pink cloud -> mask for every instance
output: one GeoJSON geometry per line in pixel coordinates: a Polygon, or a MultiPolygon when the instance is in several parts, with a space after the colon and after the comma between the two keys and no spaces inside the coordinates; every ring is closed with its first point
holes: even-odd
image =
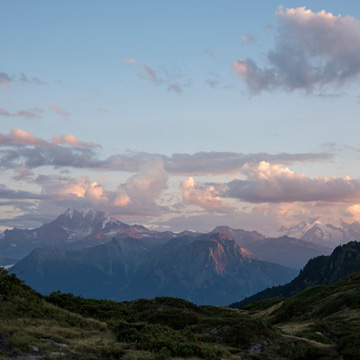
{"type": "Polygon", "coordinates": [[[222,213],[227,212],[231,209],[229,205],[222,201],[217,192],[213,186],[208,186],[196,187],[195,182],[193,177],[189,177],[181,183],[181,187],[183,194],[183,199],[184,203],[195,205],[199,206],[209,211],[213,211],[222,213]]]}
{"type": "Polygon", "coordinates": [[[65,144],[73,146],[88,147],[98,146],[91,142],[84,142],[77,139],[75,135],[71,134],[66,134],[68,135],[55,136],[57,135],[52,136],[52,141],[53,143],[58,145],[59,144],[65,145],[65,144]]]}
{"type": "Polygon", "coordinates": [[[0,109],[0,115],[3,116],[11,116],[11,114],[7,111],[1,108],[0,109]]]}
{"type": "Polygon", "coordinates": [[[85,205],[95,208],[100,208],[110,214],[120,214],[127,217],[139,218],[159,216],[164,207],[158,205],[156,200],[160,198],[163,190],[167,188],[167,181],[168,177],[164,171],[162,162],[158,160],[142,166],[138,173],[127,179],[126,183],[120,184],[116,190],[111,190],[107,189],[103,179],[92,181],[89,177],[75,178],[55,177],[43,176],[36,181],[42,188],[42,193],[47,194],[47,198],[39,206],[43,209],[50,209],[61,205],[59,201],[66,203],[66,207],[81,207],[85,205]],[[50,200],[56,198],[56,202],[50,200]]]}
{"type": "Polygon", "coordinates": [[[15,168],[14,171],[18,174],[13,177],[14,180],[27,181],[32,181],[34,173],[29,169],[25,167],[21,166],[22,167],[15,168]]]}
{"type": "Polygon", "coordinates": [[[31,145],[41,147],[46,147],[60,145],[70,145],[76,147],[91,147],[100,146],[90,142],[84,142],[77,139],[75,135],[71,134],[58,136],[56,135],[52,136],[51,142],[37,138],[32,134],[26,131],[19,129],[12,129],[8,135],[0,134],[0,146],[26,146],[31,145]]]}
{"type": "Polygon", "coordinates": [[[65,117],[69,117],[70,115],[70,113],[65,110],[61,108],[56,105],[52,104],[51,106],[50,104],[50,108],[53,110],[57,113],[65,117]]]}
{"type": "Polygon", "coordinates": [[[0,134],[0,145],[11,146],[24,146],[28,145],[43,146],[48,146],[51,145],[47,142],[43,140],[36,138],[35,136],[28,132],[24,131],[20,129],[12,129],[9,135],[6,135],[0,134]]]}
{"type": "Polygon", "coordinates": [[[138,64],[136,60],[132,58],[128,59],[127,59],[123,61],[124,64],[129,65],[136,65],[138,64]]]}
{"type": "Polygon", "coordinates": [[[335,177],[327,178],[329,177],[310,178],[305,174],[291,171],[289,168],[278,165],[272,165],[264,161],[255,166],[245,164],[242,169],[243,174],[248,178],[244,180],[233,180],[227,184],[227,189],[222,192],[223,196],[240,199],[247,202],[254,203],[278,203],[285,202],[290,203],[298,201],[303,202],[321,201],[328,202],[352,202],[357,199],[360,201],[360,180],[354,179],[347,177],[341,178],[335,177]]]}

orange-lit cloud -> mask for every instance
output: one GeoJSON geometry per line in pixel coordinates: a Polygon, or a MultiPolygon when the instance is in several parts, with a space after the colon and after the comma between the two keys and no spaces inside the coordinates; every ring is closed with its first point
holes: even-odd
{"type": "Polygon", "coordinates": [[[329,178],[327,177],[311,178],[302,173],[295,173],[288,168],[278,165],[272,165],[264,161],[255,166],[244,165],[242,170],[247,179],[243,180],[234,180],[227,184],[227,190],[224,191],[223,196],[237,198],[250,203],[261,203],[302,202],[321,201],[330,202],[351,202],[356,199],[360,199],[360,180],[354,179],[347,177],[341,178],[333,177],[329,178]]]}
{"type": "Polygon", "coordinates": [[[28,145],[43,146],[47,146],[50,144],[49,143],[43,140],[37,138],[32,134],[28,132],[24,131],[20,129],[12,129],[9,135],[6,135],[0,134],[0,145],[11,146],[24,146],[28,145]]]}
{"type": "Polygon", "coordinates": [[[66,134],[68,135],[55,136],[57,135],[52,136],[52,142],[55,144],[63,144],[61,145],[67,144],[73,146],[82,146],[80,147],[89,146],[96,146],[94,143],[90,142],[84,142],[77,139],[75,135],[71,134],[66,134]]]}
{"type": "Polygon", "coordinates": [[[352,205],[349,207],[348,206],[348,210],[353,216],[354,220],[359,221],[360,221],[360,203],[352,205]]]}
{"type": "Polygon", "coordinates": [[[125,206],[129,205],[130,201],[131,200],[129,195],[122,189],[120,189],[116,192],[116,196],[113,202],[113,205],[116,207],[125,207],[125,206]]]}
{"type": "Polygon", "coordinates": [[[195,186],[195,182],[193,177],[189,177],[181,183],[181,186],[183,194],[183,199],[184,203],[195,205],[199,206],[209,211],[224,212],[228,212],[231,207],[221,200],[213,186],[195,186]]]}
{"type": "Polygon", "coordinates": [[[71,134],[58,136],[54,135],[51,142],[41,139],[37,138],[32,134],[26,131],[19,129],[12,129],[8,135],[0,134],[0,146],[15,146],[13,147],[22,146],[27,146],[29,145],[41,147],[48,147],[54,145],[70,145],[76,147],[91,147],[98,146],[91,142],[84,142],[77,139],[75,135],[71,134]]]}

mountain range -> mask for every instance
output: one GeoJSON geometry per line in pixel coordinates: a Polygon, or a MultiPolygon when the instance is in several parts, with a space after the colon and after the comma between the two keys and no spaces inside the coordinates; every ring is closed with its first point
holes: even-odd
{"type": "Polygon", "coordinates": [[[306,219],[295,225],[288,227],[283,226],[276,232],[276,236],[281,236],[285,235],[307,241],[313,242],[333,249],[337,246],[352,241],[360,241],[360,222],[347,223],[341,220],[339,222],[329,223],[318,217],[306,219]]]}
{"type": "MultiPolygon", "coordinates": [[[[199,304],[226,305],[252,295],[264,289],[288,282],[294,278],[309,259],[322,255],[330,255],[331,248],[318,243],[318,239],[311,241],[284,235],[279,237],[267,238],[258,232],[219,226],[207,234],[185,231],[179,233],[154,231],[140,225],[128,225],[101,212],[87,208],[79,210],[69,209],[54,220],[35,229],[20,229],[6,230],[0,240],[0,253],[2,257],[22,259],[11,270],[38,291],[45,294],[58,290],[88,297],[113,299],[121,301],[144,297],[167,296],[180,297],[199,304]]],[[[350,224],[343,223],[344,235],[357,236],[358,223],[350,224]]],[[[305,227],[311,226],[310,222],[297,227],[307,236],[316,230],[317,223],[305,232],[305,227]]],[[[296,230],[283,228],[283,232],[291,235],[296,230]]]]}
{"type": "MultiPolygon", "coordinates": [[[[128,225],[107,215],[103,212],[87,208],[77,210],[69,209],[54,220],[35,229],[19,229],[5,230],[0,239],[0,255],[9,258],[20,259],[26,256],[35,248],[50,246],[66,250],[78,250],[107,243],[113,239],[131,238],[136,239],[151,239],[163,244],[172,239],[185,236],[196,237],[203,234],[190,231],[184,231],[180,233],[176,233],[169,231],[162,232],[150,230],[140,225],[128,225]]],[[[331,248],[313,241],[307,241],[288,236],[281,236],[277,238],[268,238],[256,231],[248,231],[241,229],[233,229],[227,226],[219,226],[210,232],[226,234],[242,246],[247,248],[257,256],[263,260],[298,269],[302,268],[310,258],[320,255],[326,255],[331,253],[331,248]]]]}
{"type": "Polygon", "coordinates": [[[108,243],[75,251],[67,251],[52,247],[38,248],[10,269],[28,284],[41,293],[48,294],[53,291],[71,292],[85,297],[114,299],[120,301],[141,298],[152,298],[156,296],[169,296],[183,298],[199,304],[225,305],[236,300],[250,295],[266,287],[288,282],[297,274],[296,270],[283,267],[277,264],[266,262],[258,258],[248,250],[242,247],[226,235],[216,233],[196,237],[186,236],[170,240],[165,244],[159,243],[158,239],[138,239],[134,238],[114,239],[108,243]]]}

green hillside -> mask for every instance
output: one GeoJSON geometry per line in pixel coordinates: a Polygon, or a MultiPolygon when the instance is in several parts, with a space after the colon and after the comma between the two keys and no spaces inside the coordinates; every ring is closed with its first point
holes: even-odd
{"type": "Polygon", "coordinates": [[[31,355],[33,359],[120,359],[124,360],[141,359],[156,360],[173,358],[180,359],[359,359],[360,355],[357,345],[360,341],[360,273],[353,274],[329,286],[315,286],[285,300],[265,300],[239,310],[210,306],[197,306],[182,299],[170,298],[141,299],[123,303],[107,300],[94,300],[56,292],[47,297],[43,297],[24,284],[13,275],[8,275],[4,269],[0,271],[0,359],[20,359],[31,355]]]}
{"type": "Polygon", "coordinates": [[[313,286],[289,298],[283,299],[273,299],[263,300],[253,304],[243,307],[241,311],[249,316],[260,317],[267,323],[277,327],[285,334],[323,344],[324,347],[333,347],[339,355],[343,356],[344,359],[360,359],[360,271],[343,277],[340,281],[327,286],[313,286]]]}

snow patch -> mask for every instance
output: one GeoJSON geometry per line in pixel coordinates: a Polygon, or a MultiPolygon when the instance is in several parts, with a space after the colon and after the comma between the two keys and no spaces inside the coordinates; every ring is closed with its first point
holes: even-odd
{"type": "Polygon", "coordinates": [[[9,270],[11,267],[15,265],[16,264],[10,264],[12,265],[8,265],[0,266],[0,268],[4,268],[5,270],[9,270]]]}
{"type": "Polygon", "coordinates": [[[67,212],[66,210],[65,215],[71,219],[73,218],[74,213],[74,209],[67,209],[67,212]]]}
{"type": "Polygon", "coordinates": [[[107,224],[112,223],[116,223],[115,219],[112,218],[108,216],[106,216],[102,223],[102,227],[100,228],[104,229],[105,228],[107,224]]]}

